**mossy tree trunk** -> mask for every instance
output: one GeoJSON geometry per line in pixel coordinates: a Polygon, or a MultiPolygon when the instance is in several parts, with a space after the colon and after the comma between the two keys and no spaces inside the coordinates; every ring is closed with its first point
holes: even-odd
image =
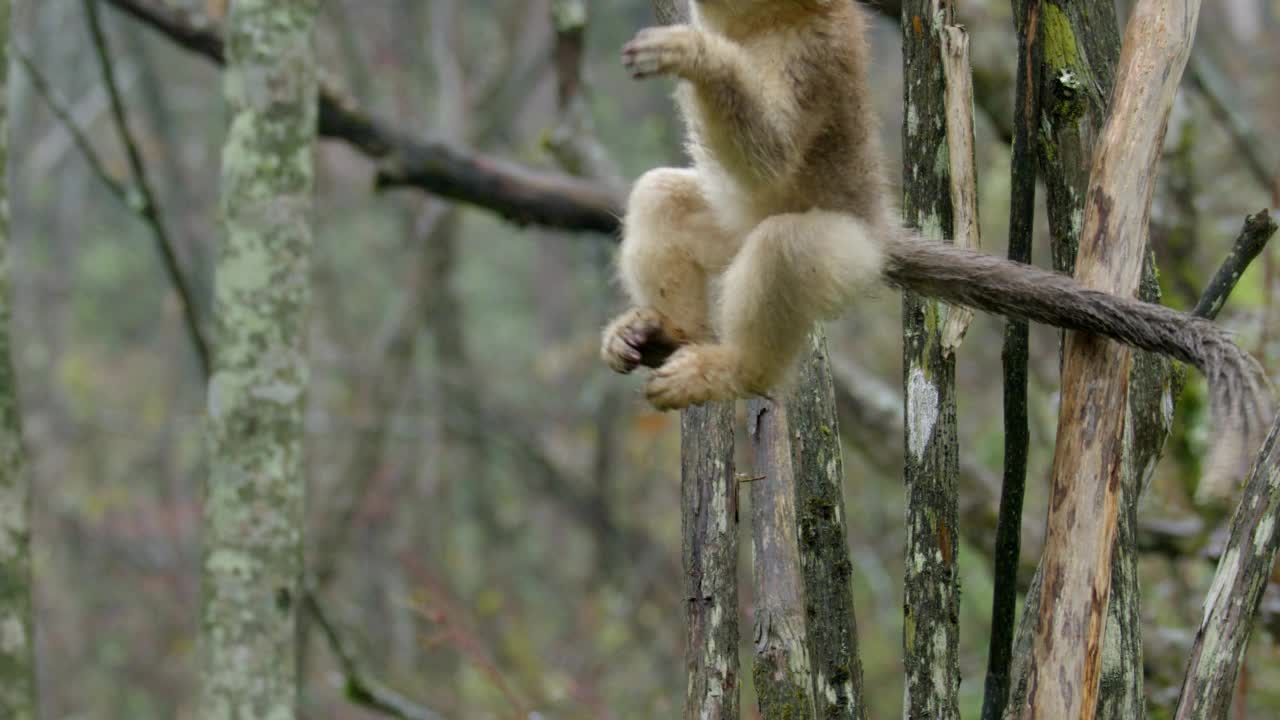
{"type": "Polygon", "coordinates": [[[0,0],[0,717],[16,720],[30,720],[36,717],[36,699],[31,591],[30,532],[30,488],[26,471],[10,336],[12,296],[7,174],[8,142],[8,82],[11,0],[0,0]]]}
{"type": "Polygon", "coordinates": [[[802,579],[804,585],[805,615],[813,680],[816,717],[822,720],[860,720],[866,713],[863,691],[863,678],[851,584],[852,566],[849,554],[843,489],[844,469],[831,366],[824,333],[819,329],[810,336],[811,352],[801,363],[795,385],[786,402],[795,490],[802,579]]]}
{"type": "MultiPolygon", "coordinates": [[[[958,717],[958,643],[957,502],[958,450],[955,397],[955,357],[943,351],[942,330],[948,310],[944,304],[905,292],[903,302],[906,433],[905,477],[907,550],[906,557],[904,639],[906,682],[904,717],[945,719],[958,717]]],[[[902,7],[904,70],[904,222],[931,240],[950,241],[953,224],[946,128],[945,81],[943,76],[940,33],[951,21],[951,4],[933,0],[907,0],[902,7]]]]}
{"type": "Polygon", "coordinates": [[[207,397],[211,471],[205,498],[201,643],[202,672],[199,716],[211,719],[295,717],[297,690],[295,636],[300,597],[304,497],[303,458],[303,412],[308,370],[304,343],[308,318],[317,80],[312,31],[319,0],[234,0],[228,17],[225,89],[231,119],[222,160],[222,213],[226,231],[218,250],[215,286],[216,359],[207,397]]]}
{"type": "Polygon", "coordinates": [[[749,483],[751,495],[754,579],[754,660],[752,673],[761,715],[768,720],[811,717],[813,713],[813,687],[804,609],[805,601],[797,536],[795,474],[789,440],[792,434],[787,406],[761,399],[748,402],[748,431],[755,457],[754,474],[749,483]]]}

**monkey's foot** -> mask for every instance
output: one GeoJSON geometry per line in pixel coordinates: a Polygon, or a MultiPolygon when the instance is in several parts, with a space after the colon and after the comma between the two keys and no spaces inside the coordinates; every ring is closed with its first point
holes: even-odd
{"type": "Polygon", "coordinates": [[[651,308],[632,308],[613,321],[604,331],[601,352],[602,358],[614,371],[625,374],[630,372],[640,365],[656,368],[662,365],[687,339],[685,333],[674,327],[663,314],[651,308]]]}
{"type": "Polygon", "coordinates": [[[645,395],[651,405],[660,410],[679,409],[712,401],[733,398],[742,395],[742,369],[738,354],[724,345],[685,345],[676,351],[661,367],[655,370],[645,387],[645,395]]]}

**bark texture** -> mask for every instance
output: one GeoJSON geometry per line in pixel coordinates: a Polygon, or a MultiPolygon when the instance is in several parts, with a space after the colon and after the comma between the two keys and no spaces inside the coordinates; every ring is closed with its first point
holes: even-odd
{"type": "MultiPolygon", "coordinates": [[[[1026,705],[1019,712],[1026,718],[1090,718],[1095,715],[1102,664],[1102,640],[1111,585],[1112,559],[1123,477],[1124,429],[1132,354],[1126,347],[1088,335],[1069,333],[1065,344],[1062,400],[1052,482],[1042,588],[1026,705]]],[[[1146,253],[1141,238],[1145,237],[1156,165],[1170,107],[1189,53],[1199,11],[1197,0],[1143,0],[1134,7],[1122,52],[1111,114],[1103,131],[1090,178],[1076,277],[1089,287],[1127,296],[1137,291],[1146,253]]]]}
{"type": "Polygon", "coordinates": [[[297,680],[294,647],[300,591],[304,497],[302,424],[307,375],[304,343],[310,298],[309,279],[317,79],[312,30],[319,0],[236,0],[229,11],[225,91],[231,117],[222,162],[222,209],[225,231],[218,253],[215,292],[216,353],[208,400],[211,467],[204,512],[201,717],[210,719],[291,718],[295,715],[297,680]]]}
{"type": "MultiPolygon", "coordinates": [[[[906,559],[904,638],[906,677],[904,717],[942,719],[958,717],[958,645],[957,498],[958,452],[954,382],[955,362],[944,347],[942,333],[950,308],[907,291],[903,298],[906,441],[905,473],[907,550],[906,559]]],[[[942,67],[940,34],[951,19],[950,4],[938,0],[907,0],[902,7],[905,104],[903,136],[904,178],[903,221],[931,240],[951,240],[953,218],[946,126],[945,84],[942,67]]]]}
{"type": "MultiPolygon", "coordinates": [[[[1044,58],[1040,80],[1043,88],[1041,116],[1040,159],[1048,195],[1047,202],[1055,270],[1074,273],[1094,144],[1104,124],[1120,51],[1120,38],[1114,3],[1101,0],[1074,3],[1046,2],[1043,9],[1044,58]]],[[[1136,544],[1136,510],[1144,475],[1148,477],[1161,453],[1172,417],[1167,411],[1166,397],[1170,391],[1170,364],[1160,356],[1139,351],[1133,355],[1125,430],[1125,457],[1116,542],[1112,560],[1112,582],[1097,709],[1099,718],[1137,720],[1145,714],[1143,684],[1136,544]]],[[[1150,302],[1161,301],[1148,239],[1138,298],[1150,302]]]]}
{"type": "Polygon", "coordinates": [[[734,468],[734,403],[728,402],[690,408],[683,413],[681,426],[683,563],[685,571],[687,688],[684,716],[687,720],[737,720],[739,716],[739,636],[736,568],[737,562],[737,489],[734,468]]]}
{"type": "MultiPolygon", "coordinates": [[[[1054,270],[1074,275],[1094,146],[1106,119],[1110,94],[1113,88],[1120,43],[1114,4],[1108,0],[1088,0],[1073,3],[1045,0],[1040,4],[1039,36],[1042,46],[1039,68],[1040,100],[1037,159],[1047,192],[1046,205],[1054,270]]],[[[1007,707],[1015,711],[1025,703],[1043,568],[1040,564],[1029,587],[1012,654],[1012,680],[1007,707]]],[[[1019,27],[1027,26],[1031,3],[1015,2],[1012,7],[1019,27]]],[[[1110,684],[1100,692],[1100,703],[1112,694],[1110,684]]],[[[1124,593],[1124,588],[1113,580],[1113,592],[1124,593]]],[[[1143,360],[1136,360],[1135,371],[1141,369],[1143,360]]]]}
{"type": "Polygon", "coordinates": [[[1280,521],[1280,419],[1276,420],[1251,472],[1239,505],[1232,519],[1229,539],[1219,563],[1204,606],[1204,615],[1197,632],[1175,715],[1178,720],[1228,717],[1240,669],[1259,605],[1272,573],[1280,543],[1277,526],[1280,521]]]}
{"type": "Polygon", "coordinates": [[[813,713],[811,668],[806,633],[803,586],[796,532],[795,475],[789,442],[790,426],[786,408],[767,400],[754,400],[748,403],[749,432],[755,455],[755,476],[751,481],[755,603],[753,676],[761,715],[768,720],[808,719],[813,713]]]}
{"type": "MultiPolygon", "coordinates": [[[[950,190],[953,215],[953,244],[961,248],[976,249],[981,247],[973,106],[974,102],[973,72],[970,61],[968,33],[960,26],[948,25],[942,28],[940,35],[945,83],[946,131],[948,150],[950,190]]],[[[959,347],[975,315],[975,311],[965,307],[949,307],[942,333],[943,352],[949,355],[959,347]]]]}
{"type": "Polygon", "coordinates": [[[815,715],[820,720],[860,720],[866,714],[861,663],[851,582],[852,566],[849,553],[843,492],[844,468],[831,367],[825,336],[820,330],[811,335],[812,351],[799,367],[795,386],[786,401],[797,510],[801,568],[804,587],[806,622],[814,684],[815,715]]]}
{"type": "Polygon", "coordinates": [[[30,547],[30,491],[25,462],[10,333],[12,295],[7,172],[8,144],[8,82],[11,0],[0,0],[0,717],[16,720],[30,720],[36,717],[30,547]]]}

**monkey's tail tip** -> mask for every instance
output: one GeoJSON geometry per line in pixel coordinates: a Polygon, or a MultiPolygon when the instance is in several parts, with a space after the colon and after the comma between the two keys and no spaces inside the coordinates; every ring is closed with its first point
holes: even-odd
{"type": "Polygon", "coordinates": [[[1216,349],[1226,355],[1213,371],[1207,374],[1210,387],[1213,430],[1201,480],[1196,491],[1195,500],[1198,505],[1217,505],[1229,503],[1239,495],[1238,491],[1250,473],[1275,416],[1276,409],[1273,389],[1261,365],[1251,356],[1232,345],[1216,349]]]}

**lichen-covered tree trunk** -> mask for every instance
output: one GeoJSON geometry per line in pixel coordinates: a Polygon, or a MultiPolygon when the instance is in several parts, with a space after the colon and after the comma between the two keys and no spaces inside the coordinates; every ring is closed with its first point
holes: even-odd
{"type": "Polygon", "coordinates": [[[218,250],[215,286],[216,359],[207,397],[211,471],[205,498],[199,716],[206,719],[291,718],[295,715],[297,684],[294,645],[300,597],[304,497],[302,420],[307,377],[304,342],[308,320],[314,142],[316,125],[317,80],[312,31],[319,0],[234,0],[228,17],[225,91],[231,118],[222,161],[222,213],[226,231],[218,250]]]}
{"type": "Polygon", "coordinates": [[[1198,629],[1180,695],[1175,717],[1179,720],[1197,720],[1201,718],[1226,718],[1230,712],[1239,672],[1258,608],[1276,562],[1280,541],[1280,424],[1279,417],[1274,423],[1247,481],[1239,504],[1232,518],[1229,539],[1221,557],[1204,606],[1204,616],[1198,629]]]}
{"type": "Polygon", "coordinates": [[[734,467],[734,403],[722,402],[688,409],[681,414],[683,564],[685,569],[687,689],[684,716],[687,720],[738,720],[740,690],[737,576],[737,491],[734,467]]]}
{"type": "Polygon", "coordinates": [[[29,485],[26,473],[10,334],[12,296],[7,174],[8,142],[8,79],[11,0],[0,0],[0,717],[16,720],[29,720],[36,717],[30,554],[29,485]]]}
{"type": "Polygon", "coordinates": [[[851,584],[852,566],[849,555],[843,493],[844,469],[833,382],[825,335],[820,329],[811,335],[811,352],[800,365],[795,384],[786,401],[795,489],[802,579],[804,584],[805,613],[814,685],[815,716],[821,720],[859,720],[865,716],[863,678],[851,584]]]}
{"type": "MultiPolygon", "coordinates": [[[[957,500],[958,454],[954,381],[955,359],[944,352],[941,332],[948,309],[944,304],[907,292],[903,300],[906,443],[905,473],[907,550],[906,559],[904,639],[906,678],[904,718],[958,718],[958,645],[957,500]]],[[[953,232],[940,30],[951,21],[951,5],[937,0],[906,0],[902,12],[905,99],[903,140],[904,222],[931,240],[949,240],[953,232]]]]}
{"type": "Polygon", "coordinates": [[[795,503],[795,476],[789,440],[792,435],[787,408],[768,400],[753,400],[748,403],[748,428],[755,455],[755,475],[750,482],[751,493],[754,576],[754,655],[753,676],[761,715],[767,720],[808,719],[813,714],[812,681],[804,607],[805,601],[797,536],[797,521],[795,503]]]}

